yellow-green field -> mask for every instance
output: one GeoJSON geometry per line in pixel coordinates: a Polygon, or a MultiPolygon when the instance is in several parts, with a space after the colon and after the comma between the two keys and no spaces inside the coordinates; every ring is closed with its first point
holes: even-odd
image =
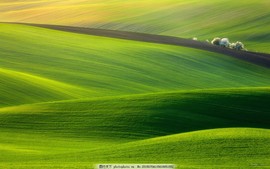
{"type": "Polygon", "coordinates": [[[156,34],[162,34],[190,38],[197,37],[200,41],[210,40],[217,36],[230,38],[233,41],[243,41],[246,46],[249,50],[270,53],[269,49],[270,37],[269,31],[270,27],[269,25],[270,16],[269,11],[270,5],[270,1],[266,0],[258,0],[260,1],[250,0],[247,1],[241,0],[236,1],[232,0],[224,0],[218,1],[206,0],[202,1],[194,0],[189,1],[181,0],[149,0],[145,1],[137,0],[71,0],[67,1],[49,0],[41,0],[37,1],[29,0],[24,1],[12,0],[1,1],[0,6],[0,21],[5,22],[22,22],[43,23],[63,25],[68,25],[122,30],[151,33],[156,34]]]}

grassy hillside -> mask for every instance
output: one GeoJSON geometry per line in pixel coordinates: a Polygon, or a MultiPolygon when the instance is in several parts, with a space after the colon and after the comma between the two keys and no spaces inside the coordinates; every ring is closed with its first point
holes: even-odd
{"type": "Polygon", "coordinates": [[[39,101],[43,101],[79,98],[83,96],[91,93],[91,92],[82,88],[70,85],[60,82],[29,74],[11,70],[5,69],[0,68],[1,86],[0,91],[1,95],[0,97],[1,101],[1,105],[19,104],[35,102],[39,101]]]}
{"type": "Polygon", "coordinates": [[[109,145],[103,140],[103,146],[93,142],[80,139],[63,139],[55,137],[45,137],[39,134],[33,134],[5,133],[1,132],[1,141],[10,141],[11,144],[1,144],[0,148],[4,155],[0,157],[0,167],[7,169],[15,168],[18,169],[33,169],[37,168],[46,169],[60,169],[91,168],[95,168],[97,164],[106,162],[117,163],[134,163],[134,159],[138,163],[172,163],[177,165],[177,168],[190,169],[205,169],[209,168],[232,169],[244,168],[248,169],[255,168],[269,168],[270,163],[269,158],[270,154],[269,149],[269,130],[245,128],[229,128],[225,129],[207,130],[180,134],[126,143],[111,143],[109,145]]]}
{"type": "MultiPolygon", "coordinates": [[[[270,94],[270,70],[266,68],[228,56],[196,49],[126,40],[70,33],[30,26],[10,24],[0,24],[0,168],[11,169],[35,169],[94,168],[97,163],[174,163],[180,168],[266,168],[270,166],[270,149],[269,145],[270,139],[270,108],[269,104],[270,94]]],[[[27,11],[29,6],[55,4],[51,1],[37,1],[35,5],[30,1],[13,1],[18,5],[30,3],[24,7],[27,11]]],[[[4,1],[3,7],[12,1],[4,1]]],[[[102,1],[92,1],[97,5],[102,1]]],[[[59,2],[68,4],[73,1],[59,2]]],[[[10,10],[13,6],[1,10],[10,10]]],[[[121,1],[110,1],[116,4],[121,1]]]]}
{"type": "Polygon", "coordinates": [[[241,167],[250,168],[255,166],[266,167],[270,165],[269,156],[269,123],[270,118],[268,102],[270,95],[269,88],[249,88],[243,89],[217,90],[169,93],[151,94],[145,95],[114,97],[55,102],[0,108],[0,149],[3,154],[0,158],[1,165],[5,168],[83,168],[94,168],[94,164],[103,163],[151,163],[170,163],[177,164],[179,168],[237,168],[241,167]],[[224,128],[213,130],[205,130],[203,129],[224,128]],[[195,132],[184,132],[199,130],[195,132]]]}
{"type": "Polygon", "coordinates": [[[89,1],[81,0],[61,1],[53,0],[47,1],[43,0],[37,1],[30,0],[24,1],[11,0],[1,2],[0,21],[8,21],[26,22],[43,23],[92,27],[97,27],[101,28],[134,31],[177,36],[188,38],[197,37],[201,40],[211,39],[216,36],[222,36],[229,37],[232,41],[240,40],[244,42],[249,50],[264,52],[270,52],[268,47],[270,42],[270,36],[269,32],[270,26],[269,22],[270,18],[269,8],[270,4],[268,0],[254,1],[256,0],[242,1],[224,0],[220,1],[204,0],[203,2],[198,0],[189,1],[179,0],[149,0],[145,1],[133,0],[93,0],[89,1]]]}
{"type": "Polygon", "coordinates": [[[126,139],[139,139],[174,134],[182,132],[215,128],[238,127],[244,127],[269,128],[270,112],[270,107],[267,103],[270,98],[270,88],[247,88],[245,89],[234,89],[201,91],[201,90],[188,92],[156,94],[133,96],[100,98],[100,99],[89,99],[43,103],[42,104],[26,105],[1,108],[0,113],[1,129],[7,129],[29,131],[33,131],[38,133],[59,134],[70,137],[88,137],[92,138],[106,137],[112,140],[121,138],[126,139]]]}
{"type": "MultiPolygon", "coordinates": [[[[269,134],[269,130],[237,128],[232,128],[230,129],[206,130],[162,137],[129,143],[115,148],[108,153],[106,150],[98,156],[94,156],[98,159],[110,159],[107,161],[118,162],[124,161],[127,163],[131,162],[135,160],[141,163],[150,163],[165,162],[170,164],[176,164],[178,169],[179,168],[237,168],[241,167],[250,168],[257,166],[263,168],[269,166],[270,162],[269,157],[270,153],[269,150],[270,146],[267,144],[270,139],[269,134]],[[118,152],[126,152],[122,154],[118,152]]],[[[87,157],[83,160],[87,161],[87,157]]]]}
{"type": "Polygon", "coordinates": [[[0,71],[1,81],[0,85],[2,92],[0,105],[17,105],[27,103],[78,98],[87,98],[105,96],[109,96],[179,90],[236,87],[256,87],[267,86],[270,84],[269,69],[258,66],[223,55],[189,48],[155,44],[108,38],[76,34],[28,26],[18,25],[0,24],[0,56],[0,71]]]}

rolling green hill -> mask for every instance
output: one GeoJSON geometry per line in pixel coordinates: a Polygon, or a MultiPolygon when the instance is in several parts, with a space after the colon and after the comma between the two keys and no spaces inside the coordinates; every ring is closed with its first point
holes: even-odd
{"type": "MultiPolygon", "coordinates": [[[[240,167],[249,168],[255,168],[253,167],[265,168],[269,167],[270,162],[269,157],[270,153],[268,144],[269,140],[269,130],[257,129],[235,128],[231,128],[229,129],[221,129],[200,131],[162,137],[129,143],[115,148],[111,151],[105,150],[106,154],[104,152],[99,156],[95,156],[96,158],[107,159],[112,162],[120,162],[125,161],[126,163],[130,163],[135,160],[140,163],[160,163],[165,162],[170,164],[176,164],[178,168],[242,168],[240,167]],[[122,154],[118,152],[126,152],[122,154]]],[[[83,160],[87,161],[87,157],[83,160]]]]}
{"type": "Polygon", "coordinates": [[[181,0],[149,0],[145,1],[135,0],[93,0],[89,1],[81,0],[73,0],[60,2],[56,0],[41,0],[37,1],[31,0],[24,1],[12,0],[1,2],[0,21],[4,21],[41,23],[78,26],[123,30],[177,36],[187,38],[197,37],[203,41],[219,36],[227,37],[234,41],[238,40],[243,41],[247,48],[252,51],[269,52],[270,34],[269,35],[270,23],[269,24],[270,16],[269,10],[270,4],[268,0],[263,0],[257,1],[253,0],[245,1],[224,0],[218,1],[206,0],[202,1],[196,0],[189,1],[181,0]]]}
{"type": "Polygon", "coordinates": [[[76,139],[63,139],[55,137],[45,137],[39,134],[33,134],[5,133],[1,132],[1,141],[7,141],[7,137],[11,143],[15,142],[15,146],[11,144],[1,144],[0,148],[5,156],[0,156],[0,167],[8,169],[14,168],[23,169],[33,169],[37,168],[46,169],[60,169],[91,168],[96,168],[96,164],[107,162],[116,163],[141,163],[145,164],[154,163],[172,163],[177,165],[177,168],[190,169],[197,169],[218,168],[222,169],[235,168],[244,168],[248,169],[255,168],[269,168],[270,163],[269,158],[270,153],[269,150],[269,130],[262,129],[240,128],[230,128],[226,129],[220,129],[199,131],[168,136],[126,143],[110,143],[110,145],[103,140],[99,140],[103,145],[98,144],[98,141],[94,142],[76,139]]]}
{"type": "Polygon", "coordinates": [[[131,41],[69,33],[28,26],[18,25],[1,24],[0,31],[0,40],[1,44],[0,49],[0,64],[1,88],[4,94],[0,96],[2,101],[0,105],[14,105],[37,102],[69,99],[76,98],[89,98],[93,97],[123,95],[141,93],[146,93],[177,90],[238,87],[256,87],[267,86],[270,84],[269,69],[258,66],[236,59],[224,55],[188,48],[131,41]]]}
{"type": "Polygon", "coordinates": [[[0,110],[1,143],[0,148],[6,155],[0,157],[1,165],[6,168],[14,166],[18,168],[33,168],[37,167],[44,168],[66,168],[87,167],[92,168],[94,164],[103,163],[146,163],[170,163],[177,164],[179,168],[225,168],[229,167],[233,168],[261,166],[270,166],[269,153],[269,107],[268,102],[270,95],[270,88],[248,88],[243,89],[209,90],[199,90],[187,92],[153,94],[121,97],[110,97],[106,98],[53,102],[2,108],[0,110]],[[203,129],[224,128],[213,130],[205,130],[203,129]],[[253,129],[255,128],[266,128],[264,129],[253,129]],[[186,133],[188,131],[197,131],[186,133]]]}
{"type": "MultiPolygon", "coordinates": [[[[266,168],[270,166],[269,137],[270,108],[268,102],[270,98],[270,85],[269,69],[228,56],[211,52],[182,47],[78,34],[65,32],[30,26],[11,24],[0,24],[0,164],[0,168],[10,169],[61,168],[94,168],[97,163],[176,163],[178,168],[266,168]]],[[[28,1],[18,1],[15,3],[24,3],[28,1]]]]}
{"type": "Polygon", "coordinates": [[[245,88],[241,89],[198,90],[188,92],[170,93],[150,94],[134,96],[111,97],[95,99],[89,99],[42,103],[31,105],[26,105],[0,108],[0,126],[5,129],[33,131],[38,133],[59,134],[70,137],[88,137],[92,138],[107,137],[111,140],[115,138],[132,139],[143,139],[153,137],[205,129],[233,127],[241,127],[270,128],[269,121],[270,118],[268,101],[270,97],[270,88],[245,88]]]}
{"type": "Polygon", "coordinates": [[[79,98],[88,93],[90,96],[91,92],[82,88],[70,85],[64,83],[49,79],[21,72],[5,69],[0,68],[1,86],[1,97],[0,95],[1,101],[1,105],[19,104],[32,102],[43,101],[79,98]]]}

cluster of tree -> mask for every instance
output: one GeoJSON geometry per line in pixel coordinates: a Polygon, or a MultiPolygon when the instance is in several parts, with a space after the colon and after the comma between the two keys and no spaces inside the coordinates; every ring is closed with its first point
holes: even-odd
{"type": "Polygon", "coordinates": [[[243,43],[238,41],[233,43],[230,43],[228,38],[219,38],[217,37],[215,38],[210,42],[214,45],[220,46],[233,49],[238,50],[247,50],[244,48],[244,44],[243,43]]]}

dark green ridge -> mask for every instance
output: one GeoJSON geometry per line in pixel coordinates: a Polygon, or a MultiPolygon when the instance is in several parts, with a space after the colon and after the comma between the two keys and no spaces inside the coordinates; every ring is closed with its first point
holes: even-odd
{"type": "Polygon", "coordinates": [[[238,127],[270,128],[270,107],[268,103],[270,96],[270,92],[269,88],[249,88],[245,89],[235,89],[217,90],[171,93],[167,93],[110,98],[98,99],[66,101],[10,107],[0,109],[0,126],[1,130],[10,130],[20,132],[48,133],[48,134],[72,137],[76,137],[117,139],[121,138],[130,139],[137,139],[148,138],[192,131],[217,128],[238,127]]]}

